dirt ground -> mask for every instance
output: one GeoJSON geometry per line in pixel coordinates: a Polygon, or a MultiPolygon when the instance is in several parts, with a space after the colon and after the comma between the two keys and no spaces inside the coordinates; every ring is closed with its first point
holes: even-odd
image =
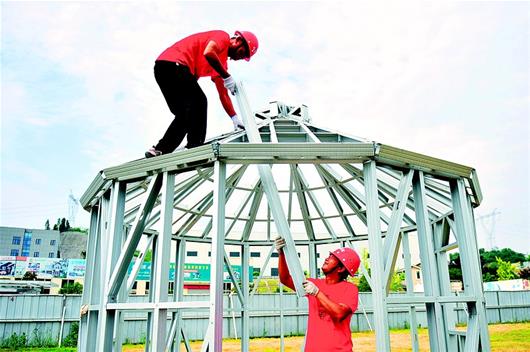
{"type": "MultiPolygon", "coordinates": [[[[525,351],[530,352],[530,323],[519,323],[515,324],[497,324],[489,326],[490,336],[492,351],[499,352],[521,352],[525,351]]],[[[371,352],[375,351],[375,334],[370,332],[364,332],[360,333],[353,333],[352,336],[355,352],[371,352]]],[[[257,338],[250,340],[250,352],[271,352],[280,351],[280,338],[257,338]]],[[[411,351],[410,333],[407,329],[406,330],[391,331],[391,346],[393,352],[400,352],[411,351]]],[[[285,352],[300,352],[304,337],[289,337],[284,339],[285,352]]],[[[228,339],[223,341],[223,351],[228,352],[239,352],[241,348],[240,345],[240,340],[228,339]]],[[[429,351],[428,333],[426,329],[419,329],[419,337],[420,351],[429,351]]],[[[144,350],[142,345],[126,346],[123,351],[130,352],[139,352],[144,350]]],[[[201,345],[201,341],[196,341],[191,343],[193,352],[200,351],[201,345]]],[[[186,350],[182,344],[181,351],[186,352],[186,350]]]]}

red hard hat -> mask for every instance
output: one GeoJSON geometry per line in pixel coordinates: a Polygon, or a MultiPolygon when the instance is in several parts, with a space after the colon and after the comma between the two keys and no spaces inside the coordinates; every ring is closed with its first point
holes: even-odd
{"type": "Polygon", "coordinates": [[[348,247],[343,247],[345,248],[340,248],[330,253],[337,257],[340,261],[345,267],[352,277],[359,268],[360,262],[360,258],[356,252],[352,249],[348,247]]]}
{"type": "Polygon", "coordinates": [[[257,37],[251,32],[247,31],[236,31],[235,34],[243,38],[247,45],[249,50],[249,56],[244,60],[249,61],[252,56],[256,53],[259,45],[257,37]]]}

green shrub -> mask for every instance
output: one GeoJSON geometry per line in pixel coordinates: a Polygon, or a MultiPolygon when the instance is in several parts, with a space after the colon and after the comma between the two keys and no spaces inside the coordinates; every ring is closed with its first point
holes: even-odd
{"type": "Polygon", "coordinates": [[[83,290],[83,285],[77,282],[76,282],[72,284],[67,284],[59,290],[59,294],[82,294],[83,290]]]}
{"type": "Polygon", "coordinates": [[[34,329],[33,332],[33,336],[31,340],[27,343],[28,347],[53,347],[57,346],[57,341],[49,335],[47,336],[40,334],[38,329],[34,329]]]}
{"type": "Polygon", "coordinates": [[[26,347],[27,341],[27,337],[24,332],[20,335],[16,334],[18,333],[13,333],[9,338],[3,339],[0,343],[0,348],[4,348],[8,349],[15,350],[25,347],[26,347]]]}
{"type": "Polygon", "coordinates": [[[77,345],[78,340],[79,324],[78,322],[73,322],[70,327],[70,329],[69,333],[63,340],[62,346],[67,347],[76,347],[77,345]]]}

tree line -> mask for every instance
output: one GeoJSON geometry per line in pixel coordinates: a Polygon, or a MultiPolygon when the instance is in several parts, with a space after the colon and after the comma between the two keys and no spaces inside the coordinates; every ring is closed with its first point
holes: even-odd
{"type": "MultiPolygon", "coordinates": [[[[483,248],[479,250],[480,258],[480,262],[482,270],[482,278],[484,282],[509,280],[514,279],[530,279],[530,267],[521,267],[524,262],[530,261],[530,255],[526,255],[515,251],[509,248],[495,249],[487,251],[483,248]]],[[[462,274],[460,254],[458,253],[450,254],[449,269],[450,279],[462,281],[462,274]]]]}

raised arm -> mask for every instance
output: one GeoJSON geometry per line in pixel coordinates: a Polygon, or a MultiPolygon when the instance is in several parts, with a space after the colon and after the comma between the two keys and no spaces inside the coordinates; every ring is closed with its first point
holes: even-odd
{"type": "Polygon", "coordinates": [[[233,104],[230,97],[229,96],[227,90],[224,86],[223,79],[219,76],[214,76],[216,77],[212,77],[212,82],[213,81],[217,89],[221,103],[224,109],[229,116],[232,117],[237,114],[236,113],[233,104]]]}
{"type": "Polygon", "coordinates": [[[280,282],[295,291],[295,287],[286,262],[285,255],[283,251],[283,247],[285,246],[285,241],[282,237],[278,237],[275,241],[275,246],[279,254],[278,265],[278,270],[279,274],[280,282]]]}

